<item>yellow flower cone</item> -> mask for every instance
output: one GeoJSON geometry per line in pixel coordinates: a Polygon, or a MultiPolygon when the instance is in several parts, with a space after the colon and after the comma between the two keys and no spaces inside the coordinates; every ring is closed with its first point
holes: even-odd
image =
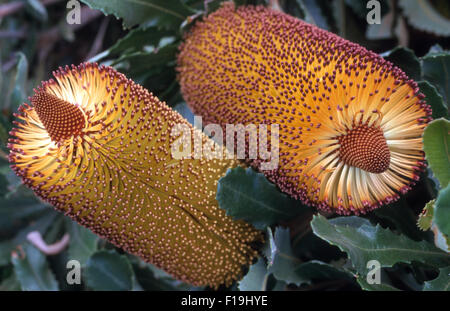
{"type": "Polygon", "coordinates": [[[261,233],[245,222],[232,220],[219,208],[215,198],[218,179],[225,174],[227,169],[236,165],[235,160],[203,159],[175,159],[171,153],[171,146],[178,137],[170,135],[172,128],[178,124],[187,126],[191,134],[206,143],[211,141],[179,115],[145,89],[112,68],[86,63],[76,67],[67,67],[54,72],[55,79],[44,82],[30,99],[31,105],[24,104],[19,111],[16,128],[12,130],[9,145],[12,168],[37,195],[95,233],[127,251],[163,269],[177,278],[198,286],[206,285],[216,288],[222,284],[228,285],[242,277],[242,269],[250,264],[258,254],[254,247],[262,240],[261,233]]]}
{"type": "MultiPolygon", "coordinates": [[[[283,191],[307,204],[342,214],[363,213],[398,199],[400,194],[407,192],[418,178],[424,164],[421,135],[430,118],[431,110],[418,92],[417,84],[389,62],[358,45],[283,13],[260,6],[235,7],[228,3],[194,26],[186,37],[178,58],[179,79],[183,96],[195,113],[201,115],[205,123],[219,123],[224,129],[226,124],[279,124],[279,164],[276,169],[264,171],[265,175],[283,191]]],[[[263,161],[259,158],[250,162],[258,168],[263,161]]]]}

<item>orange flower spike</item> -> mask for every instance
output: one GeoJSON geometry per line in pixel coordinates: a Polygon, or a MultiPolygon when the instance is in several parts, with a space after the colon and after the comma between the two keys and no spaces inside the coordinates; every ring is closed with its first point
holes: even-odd
{"type": "Polygon", "coordinates": [[[99,67],[95,64],[86,63],[76,67],[61,69],[54,72],[55,80],[45,81],[30,99],[32,105],[23,104],[16,115],[20,122],[15,121],[16,128],[12,130],[8,147],[11,151],[9,157],[13,169],[36,194],[73,219],[114,244],[163,269],[177,278],[198,286],[207,285],[216,288],[222,284],[229,285],[242,276],[242,268],[249,265],[258,254],[254,247],[263,240],[261,233],[248,224],[241,221],[234,221],[219,209],[215,197],[218,179],[225,174],[227,169],[236,165],[235,160],[217,159],[174,159],[171,154],[171,147],[177,137],[171,137],[171,129],[178,124],[184,125],[205,144],[210,140],[164,103],[143,88],[110,67],[99,67]]]}
{"type": "MultiPolygon", "coordinates": [[[[202,115],[204,123],[233,124],[279,124],[279,164],[277,169],[263,173],[283,191],[304,202],[322,209],[342,214],[363,213],[398,199],[400,193],[405,193],[417,179],[424,165],[421,135],[430,118],[431,110],[418,92],[418,86],[399,69],[376,54],[335,35],[283,13],[260,6],[235,7],[228,3],[217,11],[195,25],[185,39],[178,57],[179,80],[184,98],[195,113],[202,115]]],[[[253,166],[258,167],[262,159],[252,161],[253,166]]]]}

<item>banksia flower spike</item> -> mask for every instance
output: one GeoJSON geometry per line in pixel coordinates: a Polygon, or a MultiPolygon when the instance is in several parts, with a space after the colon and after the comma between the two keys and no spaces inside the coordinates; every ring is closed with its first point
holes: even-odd
{"type": "Polygon", "coordinates": [[[171,154],[171,144],[181,136],[173,136],[171,130],[175,125],[183,125],[192,135],[206,144],[211,140],[145,89],[110,67],[100,67],[95,64],[86,63],[76,67],[61,68],[53,74],[55,78],[42,84],[30,99],[31,105],[23,104],[17,115],[16,128],[12,130],[9,145],[12,168],[36,194],[84,226],[118,246],[163,269],[179,279],[199,286],[204,285],[216,288],[222,284],[229,285],[242,276],[242,268],[249,265],[258,254],[254,247],[262,240],[261,233],[245,222],[232,220],[218,207],[215,197],[217,182],[227,169],[236,165],[235,159],[175,159],[171,154]]]}
{"type": "MultiPolygon", "coordinates": [[[[205,123],[234,124],[279,124],[279,166],[263,173],[283,191],[304,202],[322,209],[342,214],[363,213],[395,200],[417,180],[424,163],[421,135],[430,117],[431,110],[418,92],[418,86],[400,70],[374,53],[335,35],[283,13],[258,6],[236,7],[229,3],[194,26],[181,47],[178,62],[179,79],[184,97],[194,112],[201,115],[205,123]]],[[[252,166],[259,167],[261,159],[251,160],[252,166]]]]}

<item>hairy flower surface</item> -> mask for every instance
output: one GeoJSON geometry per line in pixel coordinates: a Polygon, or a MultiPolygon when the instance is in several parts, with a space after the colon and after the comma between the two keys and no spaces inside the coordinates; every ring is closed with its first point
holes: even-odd
{"type": "MultiPolygon", "coordinates": [[[[259,6],[235,7],[229,3],[195,25],[187,36],[178,56],[179,79],[184,98],[196,114],[202,115],[205,123],[234,124],[279,124],[279,164],[277,169],[264,172],[281,190],[306,203],[328,211],[335,211],[342,214],[363,213],[395,200],[413,185],[424,165],[421,134],[430,118],[431,110],[418,92],[418,86],[400,70],[376,54],[335,35],[283,13],[259,6]]],[[[251,162],[256,168],[262,163],[260,158],[251,162]]]]}
{"type": "Polygon", "coordinates": [[[118,246],[163,269],[177,278],[195,285],[206,285],[216,288],[222,284],[228,285],[242,276],[242,269],[250,264],[257,254],[255,247],[262,240],[261,233],[245,222],[232,220],[219,208],[215,199],[217,182],[227,169],[236,165],[235,160],[201,159],[173,159],[170,146],[179,137],[171,135],[171,129],[178,124],[186,125],[193,136],[207,144],[210,139],[192,127],[188,122],[145,89],[110,67],[99,67],[95,64],[87,63],[54,71],[55,78],[42,84],[30,99],[31,105],[22,105],[17,116],[19,120],[12,131],[9,145],[12,168],[36,194],[84,226],[118,246]]]}

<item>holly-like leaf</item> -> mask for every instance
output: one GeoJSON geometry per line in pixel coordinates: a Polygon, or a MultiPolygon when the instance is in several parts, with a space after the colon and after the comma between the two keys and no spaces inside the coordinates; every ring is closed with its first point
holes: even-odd
{"type": "Polygon", "coordinates": [[[245,169],[241,167],[238,167],[228,170],[226,175],[219,180],[216,198],[219,204],[220,208],[226,210],[227,214],[236,219],[242,219],[251,223],[257,228],[262,229],[280,221],[292,217],[301,212],[301,205],[295,200],[280,192],[274,184],[270,183],[262,173],[259,173],[250,168],[245,169]]]}
{"type": "Polygon", "coordinates": [[[404,71],[409,78],[415,80],[421,80],[421,67],[419,59],[417,58],[412,50],[404,47],[397,47],[392,50],[386,53],[382,54],[383,57],[397,66],[404,71]]]}
{"type": "Polygon", "coordinates": [[[449,184],[450,180],[450,122],[442,118],[433,121],[426,127],[423,135],[424,151],[429,165],[434,174],[440,182],[441,188],[445,188],[449,184]]]}
{"type": "Polygon", "coordinates": [[[56,280],[47,262],[46,256],[40,252],[37,248],[26,242],[22,247],[24,253],[18,252],[12,254],[12,261],[15,273],[23,291],[57,291],[59,288],[56,280]]]}
{"type": "Polygon", "coordinates": [[[78,260],[82,266],[84,266],[89,257],[96,252],[99,238],[93,233],[88,229],[68,219],[66,223],[67,223],[67,228],[70,235],[70,242],[68,251],[68,255],[71,260],[78,260]]]}
{"type": "Polygon", "coordinates": [[[360,275],[366,275],[367,271],[367,263],[371,260],[379,260],[381,267],[391,267],[397,262],[410,263],[413,261],[423,262],[436,267],[441,267],[450,265],[450,256],[433,245],[425,241],[416,242],[403,235],[397,235],[388,229],[384,229],[378,225],[376,226],[371,225],[368,221],[356,216],[348,217],[342,217],[330,220],[320,215],[316,215],[311,223],[314,233],[331,244],[338,246],[341,250],[347,253],[353,265],[360,275]]]}
{"type": "Polygon", "coordinates": [[[450,266],[446,267],[439,270],[440,271],[438,277],[433,280],[425,282],[423,289],[425,291],[450,291],[450,266]]]}
{"type": "Polygon", "coordinates": [[[184,20],[189,16],[196,13],[195,11],[185,5],[183,1],[177,0],[81,0],[91,8],[100,10],[106,15],[112,14],[117,18],[122,18],[124,27],[129,28],[142,23],[147,22],[157,26],[166,28],[177,29],[184,20]]]}
{"type": "Polygon", "coordinates": [[[416,28],[425,31],[432,33],[439,36],[450,36],[450,21],[443,16],[439,14],[439,12],[433,8],[429,1],[423,0],[400,0],[398,4],[403,9],[403,13],[407,18],[409,23],[416,28]]]}
{"type": "Polygon", "coordinates": [[[444,100],[448,107],[450,99],[450,52],[442,52],[440,53],[430,53],[421,58],[422,66],[422,78],[428,81],[434,85],[438,89],[439,93],[443,96],[444,100]]]}
{"type": "Polygon", "coordinates": [[[433,85],[426,81],[421,81],[417,83],[421,92],[425,95],[425,99],[427,103],[431,106],[432,110],[432,119],[444,118],[448,118],[448,110],[442,96],[441,96],[437,90],[433,85]]]}
{"type": "Polygon", "coordinates": [[[440,231],[448,237],[450,237],[450,183],[448,186],[440,191],[435,203],[435,208],[433,220],[436,224],[440,231]]]}
{"type": "Polygon", "coordinates": [[[131,290],[133,285],[133,272],[132,267],[126,256],[120,255],[114,251],[98,251],[89,258],[86,264],[85,276],[87,285],[94,290],[99,290],[122,291],[131,290]]]}

